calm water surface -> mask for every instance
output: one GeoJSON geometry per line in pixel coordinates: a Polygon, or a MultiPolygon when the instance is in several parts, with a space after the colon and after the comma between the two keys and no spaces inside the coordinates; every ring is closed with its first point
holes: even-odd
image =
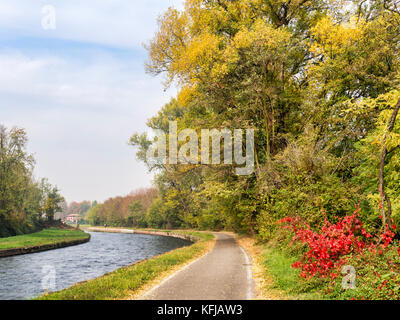
{"type": "Polygon", "coordinates": [[[190,244],[190,242],[174,238],[148,235],[109,233],[102,233],[92,232],[90,242],[81,245],[31,254],[4,258],[0,258],[0,300],[13,300],[28,299],[46,293],[42,286],[56,289],[51,291],[61,290],[81,281],[92,279],[123,266],[127,266],[135,262],[190,244]]]}

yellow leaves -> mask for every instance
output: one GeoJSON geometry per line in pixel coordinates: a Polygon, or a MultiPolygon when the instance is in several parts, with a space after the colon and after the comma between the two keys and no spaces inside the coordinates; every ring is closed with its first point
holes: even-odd
{"type": "Polygon", "coordinates": [[[275,49],[279,48],[282,44],[290,40],[291,34],[287,30],[283,29],[277,29],[272,27],[272,25],[265,23],[263,20],[259,19],[254,24],[250,30],[243,27],[238,33],[235,37],[233,46],[237,49],[246,49],[256,44],[261,45],[267,49],[275,49]]]}
{"type": "Polygon", "coordinates": [[[380,103],[386,104],[387,106],[391,106],[391,107],[395,106],[400,98],[400,90],[393,90],[385,94],[379,96],[377,99],[380,103]]]}
{"type": "Polygon", "coordinates": [[[400,134],[395,132],[392,132],[387,135],[387,140],[386,144],[387,148],[389,151],[394,149],[400,146],[400,134]]]}
{"type": "Polygon", "coordinates": [[[165,198],[165,202],[164,204],[167,208],[171,208],[171,209],[175,208],[179,206],[179,200],[178,202],[179,197],[179,193],[177,189],[172,188],[167,190],[165,198]]]}
{"type": "Polygon", "coordinates": [[[193,35],[197,35],[206,32],[211,32],[215,31],[218,27],[223,26],[229,23],[229,17],[226,13],[222,7],[214,7],[211,2],[207,4],[204,0],[186,0],[185,6],[185,10],[191,18],[191,23],[190,30],[193,35]]]}
{"type": "Polygon", "coordinates": [[[313,80],[310,83],[314,88],[325,92],[345,90],[356,87],[376,90],[376,94],[385,90],[384,88],[393,88],[394,80],[399,63],[396,44],[398,33],[393,23],[382,19],[366,20],[353,18],[348,22],[334,22],[334,18],[328,16],[319,19],[315,26],[311,30],[310,52],[315,57],[308,62],[307,72],[313,80]]]}
{"type": "Polygon", "coordinates": [[[188,64],[192,64],[198,61],[200,65],[208,64],[213,57],[216,51],[217,53],[220,40],[217,36],[210,34],[202,34],[191,41],[191,43],[183,58],[186,58],[188,64]]]}
{"type": "Polygon", "coordinates": [[[235,196],[235,192],[229,189],[228,183],[224,182],[225,183],[214,181],[207,181],[204,185],[204,189],[201,193],[201,195],[208,197],[217,198],[227,200],[234,196],[235,196]]]}
{"type": "Polygon", "coordinates": [[[393,90],[385,94],[380,95],[375,99],[370,98],[352,103],[348,100],[347,104],[352,107],[347,110],[353,115],[366,114],[374,109],[382,110],[381,111],[376,121],[376,130],[374,134],[369,137],[369,144],[380,148],[384,143],[389,151],[394,149],[400,146],[400,120],[396,121],[394,128],[392,132],[387,132],[387,126],[392,115],[394,106],[396,105],[400,97],[400,90],[393,90]]]}
{"type": "Polygon", "coordinates": [[[185,5],[185,10],[191,18],[191,31],[194,36],[205,32],[215,33],[223,29],[239,28],[241,24],[244,25],[247,23],[251,23],[254,16],[254,12],[252,9],[253,0],[230,1],[230,0],[213,1],[195,0],[186,0],[185,5]]]}
{"type": "Polygon", "coordinates": [[[150,53],[150,64],[147,65],[149,71],[154,73],[167,72],[167,86],[177,75],[182,85],[195,85],[200,78],[208,76],[210,67],[213,61],[218,59],[221,53],[219,50],[221,39],[217,36],[207,31],[209,22],[207,17],[201,9],[195,6],[198,1],[193,0],[188,2],[187,6],[192,5],[189,12],[180,12],[174,9],[169,9],[160,20],[160,25],[159,30],[156,35],[147,48],[150,53]]]}
{"type": "MultiPolygon", "coordinates": [[[[276,57],[276,52],[287,47],[287,43],[291,36],[289,31],[283,28],[277,29],[262,19],[254,20],[254,14],[251,9],[253,0],[237,1],[223,1],[221,5],[201,0],[186,0],[185,5],[185,10],[181,12],[171,8],[159,19],[160,27],[154,38],[147,47],[150,53],[150,62],[147,66],[148,71],[157,74],[165,71],[167,75],[166,85],[170,85],[174,78],[178,78],[180,85],[184,87],[195,87],[201,81],[208,79],[217,81],[234,69],[239,60],[239,50],[250,50],[255,47],[261,50],[270,50],[276,57]],[[220,30],[240,30],[233,39],[220,30]]],[[[190,93],[186,89],[181,92],[181,102],[190,100],[190,93]]]]}
{"type": "Polygon", "coordinates": [[[379,203],[381,202],[381,197],[378,193],[372,194],[371,193],[367,195],[367,199],[371,201],[371,202],[375,204],[375,207],[379,207],[379,203]]]}
{"type": "Polygon", "coordinates": [[[332,18],[328,17],[324,17],[311,30],[312,33],[316,41],[312,46],[310,50],[317,54],[326,53],[330,56],[343,52],[347,47],[352,45],[361,38],[365,26],[365,22],[361,21],[357,23],[355,18],[351,19],[350,22],[343,24],[334,24],[332,18]]]}
{"type": "Polygon", "coordinates": [[[238,64],[240,57],[240,52],[250,50],[257,48],[267,53],[269,53],[276,58],[279,52],[285,49],[292,35],[287,30],[274,28],[261,19],[256,21],[250,29],[246,27],[242,27],[240,31],[238,32],[230,43],[225,44],[225,48],[221,50],[218,56],[219,59],[214,61],[210,75],[213,79],[217,80],[230,72],[238,64]]]}
{"type": "Polygon", "coordinates": [[[354,111],[365,109],[369,110],[377,108],[381,110],[386,110],[382,114],[383,118],[387,120],[390,115],[390,110],[386,109],[392,109],[397,103],[400,97],[400,90],[393,90],[381,95],[374,99],[370,98],[359,100],[355,102],[348,101],[347,103],[350,107],[349,110],[354,111]]]}
{"type": "Polygon", "coordinates": [[[221,40],[215,35],[204,33],[192,39],[190,43],[182,55],[173,62],[173,67],[178,73],[182,74],[185,80],[189,80],[191,84],[196,84],[199,79],[209,76],[209,70],[211,69],[213,62],[221,58],[221,53],[219,49],[220,43],[221,40]]]}
{"type": "Polygon", "coordinates": [[[269,52],[276,57],[278,52],[284,49],[290,41],[291,35],[287,30],[274,28],[263,20],[257,20],[250,30],[243,26],[230,43],[223,38],[207,32],[201,34],[191,39],[190,43],[180,55],[171,64],[172,68],[177,74],[181,74],[183,79],[186,84],[192,86],[197,84],[198,80],[206,78],[217,80],[224,76],[231,71],[239,61],[239,52],[242,50],[250,50],[255,47],[269,52]]]}
{"type": "Polygon", "coordinates": [[[221,49],[220,55],[220,59],[214,62],[210,75],[212,79],[217,80],[224,76],[224,75],[228,74],[231,69],[231,68],[235,66],[239,59],[239,56],[236,49],[231,46],[227,46],[223,51],[221,49]]]}
{"type": "Polygon", "coordinates": [[[179,104],[183,106],[187,106],[194,98],[196,94],[196,90],[197,86],[185,86],[179,91],[178,96],[178,98],[177,99],[179,104]]]}
{"type": "Polygon", "coordinates": [[[171,8],[159,19],[160,27],[154,38],[147,47],[150,53],[150,62],[147,66],[148,71],[157,74],[163,72],[167,72],[167,86],[171,83],[174,78],[178,78],[181,85],[190,87],[194,86],[200,81],[208,78],[217,79],[227,74],[238,61],[238,50],[251,48],[252,46],[259,45],[266,49],[278,49],[282,42],[290,38],[290,33],[282,29],[276,30],[262,19],[253,23],[254,15],[251,11],[250,0],[242,1],[223,1],[223,5],[217,5],[200,0],[187,0],[185,4],[185,10],[181,12],[171,8]],[[220,30],[238,30],[242,30],[232,39],[226,34],[220,30]],[[247,29],[244,25],[252,25],[251,29],[247,29]]]}
{"type": "Polygon", "coordinates": [[[182,52],[184,52],[189,37],[187,28],[188,18],[186,14],[177,10],[170,8],[163,16],[159,18],[159,30],[155,35],[155,36],[149,44],[144,46],[149,51],[150,61],[146,67],[149,72],[157,74],[166,71],[170,82],[176,74],[176,70],[170,67],[175,59],[181,56],[182,52]]]}

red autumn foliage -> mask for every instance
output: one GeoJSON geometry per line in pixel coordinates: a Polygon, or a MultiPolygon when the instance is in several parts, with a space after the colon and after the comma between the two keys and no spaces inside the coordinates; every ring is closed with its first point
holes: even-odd
{"type": "Polygon", "coordinates": [[[308,246],[309,250],[304,255],[301,261],[295,262],[292,267],[302,269],[301,275],[303,278],[320,277],[325,277],[329,276],[333,279],[339,275],[334,272],[346,263],[345,256],[351,254],[361,254],[365,250],[371,251],[375,254],[388,246],[393,240],[395,234],[388,228],[386,232],[382,234],[377,238],[375,243],[371,234],[366,231],[362,223],[359,219],[360,207],[353,214],[339,219],[336,223],[329,222],[324,212],[324,223],[319,232],[314,231],[305,223],[299,219],[287,217],[278,222],[283,225],[283,228],[292,230],[296,234],[292,237],[293,242],[300,241],[308,246]]]}

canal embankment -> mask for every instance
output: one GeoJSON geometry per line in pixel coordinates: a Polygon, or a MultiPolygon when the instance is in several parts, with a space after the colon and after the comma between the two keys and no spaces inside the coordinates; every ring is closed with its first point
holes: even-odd
{"type": "Polygon", "coordinates": [[[183,231],[178,230],[178,231],[161,230],[143,229],[118,228],[106,227],[86,227],[81,229],[93,232],[104,232],[115,233],[138,234],[142,234],[160,236],[177,238],[194,242],[200,241],[202,238],[199,232],[183,231]]]}
{"type": "Polygon", "coordinates": [[[91,237],[89,242],[81,245],[71,246],[54,250],[16,256],[0,258],[0,300],[22,300],[35,298],[48,292],[54,292],[66,289],[79,283],[100,277],[116,270],[176,249],[192,245],[192,242],[176,238],[139,234],[108,233],[102,232],[89,232],[91,237]]]}
{"type": "Polygon", "coordinates": [[[71,228],[72,229],[67,229],[49,228],[36,233],[29,234],[5,238],[0,238],[0,258],[40,252],[82,244],[90,241],[90,234],[83,231],[71,228]]]}
{"type": "Polygon", "coordinates": [[[37,299],[44,300],[123,300],[134,299],[140,296],[150,288],[177,271],[211,251],[215,243],[214,234],[192,231],[172,231],[150,230],[140,230],[109,228],[105,231],[101,228],[84,228],[91,232],[126,233],[160,236],[189,240],[195,243],[191,245],[183,247],[155,256],[151,258],[142,260],[94,279],[78,283],[66,289],[59,291],[43,295],[37,299]]]}

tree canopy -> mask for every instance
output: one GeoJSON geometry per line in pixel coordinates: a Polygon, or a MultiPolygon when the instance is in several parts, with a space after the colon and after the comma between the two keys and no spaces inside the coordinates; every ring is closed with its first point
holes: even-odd
{"type": "Polygon", "coordinates": [[[190,128],[197,130],[208,128],[253,128],[255,132],[255,173],[242,177],[235,176],[233,165],[177,165],[149,162],[145,155],[152,141],[147,135],[134,134],[129,142],[138,149],[138,158],[146,162],[151,170],[158,170],[156,181],[160,191],[159,197],[149,210],[155,219],[166,217],[168,226],[178,226],[208,228],[231,228],[256,233],[267,239],[273,231],[276,220],[289,215],[299,215],[311,224],[319,224],[321,220],[320,209],[326,210],[329,216],[343,216],[360,203],[369,227],[380,227],[380,214],[391,212],[390,218],[400,222],[399,193],[396,181],[399,174],[398,123],[394,113],[400,95],[399,82],[400,7],[398,1],[263,0],[186,0],[183,11],[171,8],[159,18],[159,29],[146,47],[149,53],[147,71],[155,75],[164,74],[166,87],[176,83],[179,87],[178,95],[147,123],[151,129],[164,131],[168,136],[168,121],[178,121],[178,131],[190,128]],[[382,153],[385,147],[387,151],[382,163],[382,153]],[[387,125],[394,118],[393,127],[387,125]]]}
{"type": "Polygon", "coordinates": [[[50,184],[44,179],[37,182],[33,176],[34,158],[26,151],[26,147],[28,140],[27,135],[24,129],[17,128],[13,128],[9,130],[0,124],[0,237],[12,236],[30,232],[37,230],[45,220],[52,221],[56,212],[61,209],[59,205],[64,200],[59,193],[58,189],[50,184]]]}

